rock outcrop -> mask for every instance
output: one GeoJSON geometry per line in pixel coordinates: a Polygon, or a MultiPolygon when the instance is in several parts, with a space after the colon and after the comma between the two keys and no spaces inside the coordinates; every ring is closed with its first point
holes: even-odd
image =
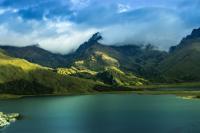
{"type": "Polygon", "coordinates": [[[5,114],[2,112],[0,112],[0,128],[2,128],[10,124],[11,123],[16,121],[20,116],[18,113],[5,114]]]}

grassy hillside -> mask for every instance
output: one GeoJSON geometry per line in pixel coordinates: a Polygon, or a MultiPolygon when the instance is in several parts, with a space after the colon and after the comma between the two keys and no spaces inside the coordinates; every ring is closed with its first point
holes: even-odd
{"type": "Polygon", "coordinates": [[[74,66],[78,68],[85,68],[95,71],[99,71],[103,70],[107,67],[112,66],[119,67],[120,65],[118,61],[119,60],[115,60],[117,59],[111,57],[103,52],[98,51],[94,51],[94,53],[93,53],[86,58],[84,59],[86,60],[78,60],[73,63],[74,66]]]}
{"type": "Polygon", "coordinates": [[[86,42],[79,47],[76,52],[73,53],[69,56],[74,57],[69,60],[71,62],[68,64],[74,64],[74,62],[77,62],[79,66],[80,64],[81,63],[89,69],[94,70],[102,70],[102,66],[114,66],[119,68],[123,71],[127,73],[132,73],[136,75],[137,76],[142,77],[149,80],[154,82],[155,81],[161,80],[162,78],[161,74],[157,68],[158,64],[162,61],[167,57],[167,52],[157,50],[151,45],[150,44],[145,46],[140,45],[136,45],[114,46],[109,46],[103,45],[98,42],[98,40],[88,40],[90,41],[86,42]]]}
{"type": "Polygon", "coordinates": [[[34,45],[30,46],[23,47],[5,46],[0,46],[0,48],[4,50],[10,56],[20,58],[26,59],[26,60],[31,62],[34,63],[53,68],[57,67],[66,66],[68,61],[66,57],[60,54],[55,54],[45,50],[39,47],[39,45],[34,45]]]}
{"type": "Polygon", "coordinates": [[[130,73],[125,73],[118,68],[116,67],[107,67],[105,70],[100,72],[96,75],[97,79],[98,79],[103,82],[107,84],[113,85],[116,86],[125,86],[129,87],[134,86],[141,86],[148,83],[148,81],[142,78],[137,77],[130,73]]]}
{"type": "MultiPolygon", "coordinates": [[[[72,63],[73,65],[69,68],[58,68],[57,71],[59,74],[70,75],[83,78],[90,79],[96,81],[102,82],[109,85],[116,86],[124,86],[128,87],[133,86],[138,86],[143,85],[148,83],[148,81],[138,77],[134,75],[129,72],[125,72],[120,69],[120,65],[121,65],[117,59],[110,56],[110,53],[106,53],[105,48],[104,50],[100,49],[104,46],[97,44],[93,44],[91,45],[93,46],[88,46],[88,50],[86,45],[90,45],[92,44],[84,44],[76,51],[79,51],[76,55],[72,63]],[[84,47],[83,52],[81,49],[84,47]]],[[[108,47],[105,46],[107,49],[108,47]]]]}
{"type": "Polygon", "coordinates": [[[68,68],[58,68],[56,72],[62,75],[69,75],[77,77],[80,77],[85,79],[89,79],[99,83],[101,83],[113,86],[122,86],[126,87],[137,86],[145,85],[149,83],[148,81],[142,78],[140,78],[130,73],[125,73],[118,68],[114,66],[108,66],[110,67],[105,67],[103,70],[99,71],[95,71],[85,68],[78,68],[74,67],[68,68]]]}
{"type": "Polygon", "coordinates": [[[200,81],[200,60],[199,62],[200,56],[200,36],[198,37],[193,38],[191,33],[191,35],[182,40],[182,42],[177,46],[173,50],[169,55],[159,66],[159,68],[163,74],[164,74],[167,81],[172,82],[196,82],[200,81]]]}
{"type": "Polygon", "coordinates": [[[33,64],[25,60],[16,58],[8,57],[10,56],[5,55],[3,51],[1,49],[0,56],[0,93],[19,94],[26,94],[30,95],[35,94],[63,94],[67,93],[84,92],[93,91],[93,88],[99,84],[92,81],[75,77],[61,75],[48,68],[40,66],[40,65],[33,64]]]}

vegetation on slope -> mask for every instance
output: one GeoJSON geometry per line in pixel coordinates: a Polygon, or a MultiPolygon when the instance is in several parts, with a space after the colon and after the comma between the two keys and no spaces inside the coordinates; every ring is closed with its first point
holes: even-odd
{"type": "Polygon", "coordinates": [[[77,77],[66,76],[56,73],[51,69],[34,64],[31,63],[21,59],[9,57],[2,52],[0,54],[0,93],[19,94],[29,95],[38,94],[62,94],[78,92],[84,92],[93,91],[93,89],[96,85],[100,85],[97,83],[89,80],[83,79],[81,79],[77,77]]]}
{"type": "Polygon", "coordinates": [[[108,67],[104,70],[106,71],[99,72],[96,77],[101,81],[105,83],[110,84],[116,86],[140,86],[148,83],[148,81],[143,79],[144,78],[139,78],[135,76],[130,73],[125,73],[119,69],[115,67],[108,67]]]}
{"type": "Polygon", "coordinates": [[[99,41],[92,38],[100,38],[101,38],[100,34],[94,34],[93,37],[87,42],[86,42],[79,47],[76,52],[72,53],[71,56],[72,57],[70,64],[74,64],[74,62],[78,61],[78,66],[81,63],[89,69],[98,71],[102,69],[102,65],[103,66],[114,66],[110,64],[114,64],[115,67],[119,67],[120,69],[126,73],[132,73],[140,77],[142,77],[151,81],[154,82],[162,80],[163,78],[161,74],[157,68],[158,64],[167,56],[167,52],[157,50],[151,45],[150,44],[145,46],[141,45],[135,45],[113,46],[109,46],[103,45],[98,42],[99,41]],[[105,61],[105,56],[115,60],[112,61],[105,61]],[[101,55],[99,60],[96,56],[95,57],[96,53],[100,53],[96,55],[101,55]],[[104,58],[103,63],[101,60],[104,58]],[[95,60],[91,60],[91,59],[95,58],[95,60]],[[97,61],[99,64],[96,63],[96,59],[97,61]],[[105,63],[108,62],[110,63],[105,63]]]}
{"type": "Polygon", "coordinates": [[[111,57],[104,53],[99,51],[95,51],[94,53],[84,60],[76,61],[74,62],[74,66],[81,69],[82,67],[82,69],[86,68],[84,69],[89,69],[95,71],[99,71],[103,70],[107,67],[112,66],[119,67],[119,63],[117,59],[116,61],[116,59],[111,57]]]}
{"type": "Polygon", "coordinates": [[[30,46],[21,47],[7,46],[0,46],[0,48],[4,50],[8,55],[13,57],[20,58],[24,59],[33,63],[40,64],[40,65],[49,67],[54,68],[63,66],[67,66],[68,61],[66,57],[60,54],[55,54],[45,50],[39,47],[39,45],[32,45],[30,46]]]}
{"type": "Polygon", "coordinates": [[[64,75],[69,75],[83,78],[88,79],[90,79],[97,82],[102,82],[105,84],[115,86],[124,86],[128,87],[135,86],[140,86],[146,84],[148,84],[148,81],[141,78],[137,77],[130,73],[125,73],[118,68],[114,66],[108,66],[110,67],[105,66],[101,71],[93,71],[89,69],[85,68],[78,68],[74,67],[68,68],[59,68],[57,69],[57,73],[64,75]]]}
{"type": "Polygon", "coordinates": [[[165,77],[168,82],[195,82],[200,81],[200,61],[199,63],[200,55],[200,29],[195,29],[190,35],[183,39],[179,45],[175,47],[172,47],[169,56],[164,60],[163,60],[159,66],[160,71],[164,74],[165,77]]]}

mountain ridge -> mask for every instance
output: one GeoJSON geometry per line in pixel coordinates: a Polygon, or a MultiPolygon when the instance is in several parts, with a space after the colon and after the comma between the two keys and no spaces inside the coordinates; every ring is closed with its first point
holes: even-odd
{"type": "MultiPolygon", "coordinates": [[[[105,71],[109,67],[115,67],[126,74],[130,73],[134,75],[148,80],[153,83],[176,82],[195,81],[199,81],[200,77],[194,74],[200,72],[198,68],[199,64],[197,64],[200,53],[199,54],[200,49],[199,45],[200,39],[200,29],[194,29],[191,34],[182,39],[179,45],[171,47],[169,52],[162,51],[155,49],[153,45],[149,44],[144,46],[140,45],[109,46],[101,44],[98,40],[104,39],[99,32],[95,33],[89,40],[85,42],[74,52],[66,55],[54,54],[48,51],[42,49],[36,46],[32,49],[21,48],[9,47],[11,49],[6,49],[6,47],[0,46],[4,50],[10,55],[16,57],[25,59],[31,62],[50,67],[55,68],[67,68],[69,69],[75,67],[75,69],[82,71],[93,71],[97,73],[105,71]],[[187,74],[191,68],[190,66],[194,66],[196,72],[193,72],[188,75],[187,74]],[[33,54],[24,54],[23,52],[33,54]],[[177,72],[175,68],[179,69],[177,72]],[[186,71],[182,70],[183,67],[186,71]],[[37,47],[35,51],[33,49],[37,47]],[[37,54],[39,56],[33,56],[37,54]],[[197,76],[190,76],[195,75],[197,76]]],[[[77,74],[83,76],[82,73],[77,74]]]]}
{"type": "Polygon", "coordinates": [[[182,40],[179,44],[179,45],[171,47],[170,53],[168,57],[164,60],[161,63],[159,67],[160,71],[167,77],[168,77],[172,78],[167,80],[170,80],[172,83],[173,81],[180,82],[189,82],[200,81],[200,75],[199,77],[200,69],[200,65],[199,61],[200,57],[200,28],[198,29],[194,29],[191,33],[191,34],[182,39],[182,40]]]}

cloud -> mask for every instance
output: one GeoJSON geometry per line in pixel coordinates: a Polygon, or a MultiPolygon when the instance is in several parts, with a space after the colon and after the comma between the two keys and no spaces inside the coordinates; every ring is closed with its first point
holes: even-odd
{"type": "Polygon", "coordinates": [[[19,11],[17,9],[9,8],[0,8],[0,15],[2,15],[9,12],[11,13],[15,13],[19,11]]]}
{"type": "Polygon", "coordinates": [[[54,52],[68,53],[75,49],[86,40],[94,33],[98,31],[102,32],[104,39],[102,43],[118,45],[140,43],[151,43],[159,47],[159,48],[167,50],[171,45],[175,45],[187,34],[193,29],[200,26],[200,0],[194,0],[190,1],[186,0],[151,0],[151,2],[148,0],[100,0],[41,0],[0,0],[0,44],[8,44],[18,46],[23,46],[36,43],[40,43],[41,47],[54,52]]]}
{"type": "Polygon", "coordinates": [[[79,10],[85,8],[89,5],[90,1],[91,0],[70,0],[70,1],[72,5],[71,4],[71,9],[75,10],[79,10]]]}
{"type": "MultiPolygon", "coordinates": [[[[157,46],[159,48],[163,50],[167,50],[170,46],[178,44],[181,39],[190,32],[191,29],[187,27],[180,17],[172,12],[165,9],[160,9],[159,8],[159,13],[155,13],[155,10],[155,9],[140,9],[146,15],[136,21],[129,21],[122,23],[113,25],[105,28],[102,32],[104,39],[101,43],[113,45],[135,44],[146,44],[150,43],[157,46]]],[[[156,9],[156,11],[158,11],[158,9],[156,9]]],[[[134,14],[134,12],[131,13],[134,14]]],[[[138,14],[138,12],[135,13],[138,14]]]]}
{"type": "Polygon", "coordinates": [[[77,25],[71,22],[67,21],[63,21],[59,20],[55,21],[46,20],[46,22],[43,22],[41,27],[41,21],[40,23],[36,21],[30,21],[26,23],[26,25],[30,25],[34,27],[34,28],[25,34],[21,32],[17,32],[9,28],[11,26],[5,25],[1,25],[0,28],[0,44],[3,45],[26,46],[39,43],[40,47],[53,52],[56,53],[60,53],[64,54],[69,53],[78,48],[80,45],[91,37],[91,35],[100,30],[93,28],[86,28],[83,26],[77,25]]]}
{"type": "Polygon", "coordinates": [[[118,13],[121,13],[129,11],[131,8],[129,5],[127,5],[119,3],[118,6],[118,13]]]}
{"type": "Polygon", "coordinates": [[[46,30],[54,30],[56,33],[51,36],[47,35],[48,36],[41,37],[38,39],[37,40],[41,45],[41,47],[54,52],[56,53],[60,53],[64,54],[69,53],[77,49],[81,44],[89,39],[92,35],[94,33],[98,31],[99,31],[99,29],[93,28],[86,28],[83,26],[77,25],[73,23],[64,21],[65,22],[48,22],[45,29],[44,33],[46,33],[46,30]]]}

